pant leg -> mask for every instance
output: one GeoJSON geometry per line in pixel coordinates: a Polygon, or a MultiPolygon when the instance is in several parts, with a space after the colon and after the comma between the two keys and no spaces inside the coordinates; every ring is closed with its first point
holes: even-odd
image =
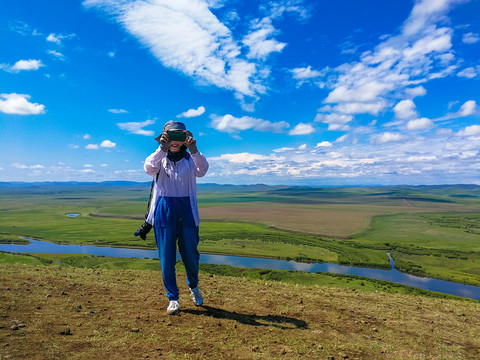
{"type": "Polygon", "coordinates": [[[200,255],[197,249],[199,241],[199,228],[195,224],[192,212],[189,198],[182,198],[182,217],[178,229],[178,241],[179,251],[187,273],[187,283],[190,288],[196,288],[198,284],[199,261],[200,255]]]}
{"type": "Polygon", "coordinates": [[[171,300],[178,300],[179,296],[179,291],[177,286],[175,269],[176,261],[176,252],[177,226],[175,206],[174,205],[171,198],[162,198],[164,197],[158,199],[158,201],[155,212],[154,231],[160,259],[164,286],[166,290],[166,296],[171,300]]]}

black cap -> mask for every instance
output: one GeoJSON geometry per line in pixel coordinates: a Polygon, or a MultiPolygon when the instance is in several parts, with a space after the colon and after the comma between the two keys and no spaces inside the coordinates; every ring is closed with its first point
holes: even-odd
{"type": "Polygon", "coordinates": [[[186,130],[186,127],[184,123],[177,121],[172,121],[174,120],[170,121],[169,121],[164,125],[163,130],[186,130]]]}

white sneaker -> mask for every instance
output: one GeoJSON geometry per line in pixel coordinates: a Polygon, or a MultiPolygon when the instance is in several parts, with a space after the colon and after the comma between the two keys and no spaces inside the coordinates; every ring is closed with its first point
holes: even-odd
{"type": "Polygon", "coordinates": [[[197,286],[196,288],[192,289],[190,287],[190,294],[196,306],[201,306],[203,303],[203,298],[197,286]]]}
{"type": "Polygon", "coordinates": [[[177,314],[180,310],[180,306],[178,301],[177,300],[173,300],[169,302],[169,305],[167,309],[167,314],[172,315],[173,315],[177,314]]]}

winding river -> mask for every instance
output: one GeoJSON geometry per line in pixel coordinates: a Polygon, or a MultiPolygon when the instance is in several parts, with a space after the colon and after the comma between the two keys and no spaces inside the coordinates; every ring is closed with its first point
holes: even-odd
{"type": "MultiPolygon", "coordinates": [[[[274,270],[293,270],[307,272],[322,272],[353,275],[374,279],[382,280],[432,291],[480,300],[480,287],[462,284],[430,278],[415,276],[403,273],[395,269],[394,261],[389,253],[391,269],[387,270],[349,266],[345,266],[329,263],[305,263],[283,260],[222,255],[200,254],[200,262],[205,263],[238,267],[269,269],[274,270]]],[[[151,259],[158,258],[157,250],[136,249],[82,245],[61,245],[43,241],[28,239],[31,243],[26,245],[6,244],[0,244],[0,251],[27,253],[51,253],[84,254],[102,256],[151,259]]],[[[177,259],[180,260],[180,256],[177,252],[177,259]]]]}

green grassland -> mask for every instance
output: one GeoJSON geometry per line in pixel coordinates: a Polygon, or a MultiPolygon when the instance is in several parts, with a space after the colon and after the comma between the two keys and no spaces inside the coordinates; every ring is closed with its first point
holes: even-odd
{"type": "MultiPolygon", "coordinates": [[[[480,186],[329,188],[286,187],[230,187],[200,186],[198,199],[201,212],[207,208],[215,214],[222,214],[222,208],[236,206],[255,210],[255,222],[240,218],[233,220],[235,212],[231,213],[232,219],[203,219],[200,228],[201,242],[198,249],[202,252],[267,257],[389,268],[389,262],[386,253],[390,251],[401,271],[476,285],[480,284],[480,186]],[[341,212],[343,217],[328,231],[304,231],[288,218],[289,212],[301,211],[302,216],[308,216],[310,209],[313,215],[305,220],[309,223],[327,223],[341,212]],[[343,237],[333,236],[354,219],[359,225],[343,237]],[[267,217],[274,210],[282,215],[277,218],[267,217]]],[[[67,243],[154,248],[153,232],[148,235],[147,242],[134,237],[133,232],[142,224],[149,192],[149,184],[36,184],[28,186],[0,186],[0,241],[11,241],[23,236],[59,243],[67,243]],[[79,217],[69,218],[67,213],[80,213],[79,217]]]]}
{"type": "Polygon", "coordinates": [[[29,240],[23,239],[17,236],[13,236],[5,234],[0,234],[0,244],[28,244],[31,242],[27,241],[29,240]]]}
{"type": "MultiPolygon", "coordinates": [[[[370,279],[359,276],[324,273],[306,273],[299,271],[295,271],[241,268],[227,265],[200,264],[200,274],[235,277],[239,277],[256,280],[273,281],[310,286],[312,285],[331,288],[338,288],[372,292],[418,295],[432,298],[455,299],[465,301],[475,301],[469,299],[420,289],[385,281],[370,279]]],[[[108,257],[79,254],[17,254],[0,252],[0,264],[22,264],[34,266],[49,266],[65,268],[110,269],[125,270],[123,269],[136,270],[161,271],[159,260],[108,257]]],[[[182,263],[177,261],[176,272],[184,276],[185,271],[182,263]]]]}

